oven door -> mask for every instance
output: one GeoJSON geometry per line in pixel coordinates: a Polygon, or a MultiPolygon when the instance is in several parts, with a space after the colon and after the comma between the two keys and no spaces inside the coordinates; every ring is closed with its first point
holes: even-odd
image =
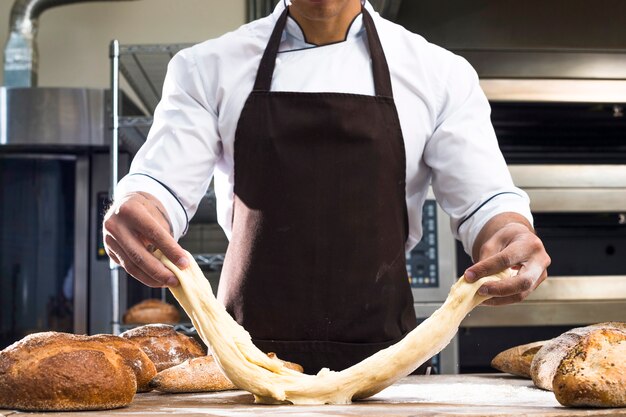
{"type": "MultiPolygon", "coordinates": [[[[550,276],[524,302],[499,308],[496,315],[489,307],[479,307],[463,322],[464,326],[582,325],[606,321],[626,321],[626,218],[626,165],[532,165],[509,165],[515,183],[529,194],[537,232],[553,262],[548,270],[550,276]]],[[[461,252],[457,252],[457,267],[462,271],[472,262],[461,252]]]]}

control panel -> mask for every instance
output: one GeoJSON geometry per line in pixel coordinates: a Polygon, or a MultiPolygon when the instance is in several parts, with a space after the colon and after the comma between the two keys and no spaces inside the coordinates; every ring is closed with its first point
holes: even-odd
{"type": "Polygon", "coordinates": [[[409,281],[412,288],[435,288],[439,287],[438,251],[437,245],[438,241],[437,237],[438,233],[437,218],[437,203],[433,200],[426,200],[423,209],[422,222],[423,236],[421,240],[411,251],[406,254],[406,262],[409,281]]]}

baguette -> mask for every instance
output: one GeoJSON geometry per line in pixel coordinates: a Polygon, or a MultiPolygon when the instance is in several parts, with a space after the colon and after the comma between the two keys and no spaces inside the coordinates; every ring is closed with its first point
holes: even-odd
{"type": "MultiPolygon", "coordinates": [[[[237,388],[223,373],[211,354],[203,357],[193,358],[188,360],[176,366],[164,370],[158,373],[150,383],[151,388],[161,392],[174,393],[185,393],[233,390],[237,388]]],[[[303,372],[303,368],[299,365],[290,362],[282,361],[289,368],[299,372],[303,372]]],[[[267,354],[271,358],[276,358],[275,354],[272,352],[267,354]]]]}
{"type": "Polygon", "coordinates": [[[491,366],[499,371],[526,378],[531,378],[531,374],[530,370],[532,361],[536,353],[547,341],[539,341],[531,343],[513,347],[502,352],[495,356],[491,362],[491,366]]]}

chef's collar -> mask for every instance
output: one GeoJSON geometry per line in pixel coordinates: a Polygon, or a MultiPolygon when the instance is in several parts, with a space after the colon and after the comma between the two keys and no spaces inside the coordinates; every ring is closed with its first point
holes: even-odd
{"type": "MultiPolygon", "coordinates": [[[[285,30],[283,33],[282,38],[284,41],[286,33],[304,43],[306,42],[301,26],[292,18],[290,16],[287,20],[285,30]]],[[[361,13],[355,17],[355,18],[348,29],[346,40],[353,38],[359,35],[364,28],[361,13]]],[[[271,14],[276,22],[287,6],[291,4],[291,0],[280,0],[271,14]]],[[[376,13],[368,0],[360,0],[369,13],[373,15],[376,13]]]]}

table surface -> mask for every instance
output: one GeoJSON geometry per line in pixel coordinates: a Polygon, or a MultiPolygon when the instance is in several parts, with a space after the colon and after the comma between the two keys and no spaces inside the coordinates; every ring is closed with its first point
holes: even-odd
{"type": "MultiPolygon", "coordinates": [[[[115,410],[83,412],[48,413],[29,413],[29,416],[49,417],[54,416],[125,416],[142,417],[164,415],[229,417],[282,415],[300,417],[374,416],[379,417],[440,416],[592,416],[610,415],[626,416],[626,408],[602,409],[583,409],[565,408],[558,403],[552,393],[535,388],[531,381],[502,374],[475,374],[471,375],[446,375],[412,376],[403,379],[373,397],[347,405],[311,405],[305,406],[283,405],[264,405],[254,404],[252,395],[244,391],[231,391],[211,393],[175,394],[146,393],[137,395],[130,406],[115,410]]],[[[0,416],[18,416],[24,413],[14,411],[0,410],[0,416]]]]}

